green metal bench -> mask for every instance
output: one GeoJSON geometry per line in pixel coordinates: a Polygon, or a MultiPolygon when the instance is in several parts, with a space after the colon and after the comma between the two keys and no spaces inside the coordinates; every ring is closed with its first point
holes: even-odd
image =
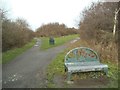
{"type": "Polygon", "coordinates": [[[68,81],[71,81],[71,74],[77,72],[81,72],[96,71],[104,71],[107,76],[108,70],[108,65],[107,65],[100,63],[99,57],[98,56],[96,52],[89,48],[85,47],[77,47],[79,48],[75,48],[71,50],[66,54],[65,59],[65,71],[67,71],[68,76],[67,80],[68,78],[68,81]]]}

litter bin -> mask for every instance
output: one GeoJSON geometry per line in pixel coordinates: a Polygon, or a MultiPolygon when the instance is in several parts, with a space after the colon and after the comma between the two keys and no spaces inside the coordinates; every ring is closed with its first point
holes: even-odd
{"type": "Polygon", "coordinates": [[[55,43],[55,41],[53,37],[50,37],[49,39],[49,43],[50,45],[54,45],[55,43]]]}

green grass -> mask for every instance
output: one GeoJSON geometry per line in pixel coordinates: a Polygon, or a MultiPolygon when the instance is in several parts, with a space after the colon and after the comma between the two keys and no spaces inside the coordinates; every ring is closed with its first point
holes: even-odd
{"type": "Polygon", "coordinates": [[[65,74],[64,69],[64,57],[65,53],[61,52],[63,53],[61,53],[58,55],[57,56],[51,63],[51,65],[50,63],[47,69],[47,75],[48,85],[47,83],[48,88],[54,88],[55,86],[55,84],[53,82],[54,75],[64,75],[65,74]]]}
{"type": "Polygon", "coordinates": [[[119,75],[118,71],[119,73],[120,71],[117,64],[113,63],[109,61],[108,63],[107,61],[107,64],[109,68],[108,76],[109,80],[109,83],[107,87],[111,88],[115,88],[118,87],[118,73],[119,75]]]}
{"type": "Polygon", "coordinates": [[[43,50],[53,47],[64,44],[65,43],[71,40],[76,38],[77,36],[78,38],[78,34],[74,35],[69,35],[67,36],[54,38],[55,42],[55,44],[54,45],[50,45],[49,42],[49,37],[45,37],[41,38],[42,42],[42,44],[40,48],[43,50]]]}
{"type": "Polygon", "coordinates": [[[16,48],[3,53],[2,54],[2,63],[4,64],[9,62],[15,58],[17,56],[21,54],[25,51],[30,48],[35,44],[35,40],[32,40],[32,41],[20,48],[16,48]]]}
{"type": "MultiPolygon", "coordinates": [[[[53,81],[54,76],[56,75],[60,75],[66,77],[67,75],[65,71],[64,70],[64,59],[66,52],[67,51],[65,51],[61,53],[57,55],[57,56],[49,65],[47,69],[47,73],[48,85],[49,88],[53,88],[56,87],[56,86],[53,81]]],[[[110,88],[114,88],[118,87],[118,69],[117,65],[111,62],[103,62],[107,64],[109,68],[108,72],[108,76],[107,79],[108,77],[108,82],[107,86],[104,86],[104,85],[99,88],[105,88],[103,87],[110,88]]],[[[98,78],[102,76],[102,77],[106,75],[103,74],[103,72],[96,72],[98,73],[94,72],[90,72],[86,73],[81,73],[73,74],[71,78],[74,80],[77,80],[91,78],[98,78]]],[[[65,85],[65,88],[69,86],[65,85]]]]}

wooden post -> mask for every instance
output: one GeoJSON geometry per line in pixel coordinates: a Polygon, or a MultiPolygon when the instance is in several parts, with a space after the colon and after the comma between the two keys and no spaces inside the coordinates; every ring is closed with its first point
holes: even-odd
{"type": "Polygon", "coordinates": [[[113,38],[115,35],[117,22],[117,17],[119,10],[120,12],[120,7],[118,10],[116,8],[115,12],[114,23],[113,34],[113,38]]]}

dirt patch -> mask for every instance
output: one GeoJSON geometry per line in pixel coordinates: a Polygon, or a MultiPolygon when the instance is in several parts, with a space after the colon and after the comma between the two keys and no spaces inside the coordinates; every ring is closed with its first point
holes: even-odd
{"type": "Polygon", "coordinates": [[[71,86],[73,87],[76,88],[74,87],[81,88],[94,88],[105,87],[107,85],[108,81],[109,80],[105,77],[100,77],[102,78],[95,78],[83,79],[75,81],[74,80],[74,85],[71,86]]]}
{"type": "Polygon", "coordinates": [[[53,79],[53,81],[56,87],[58,88],[62,88],[63,87],[64,89],[66,82],[65,84],[65,80],[64,76],[60,75],[55,75],[53,79]]]}
{"type": "Polygon", "coordinates": [[[102,88],[106,87],[106,86],[108,83],[109,82],[107,77],[105,76],[97,78],[93,78],[81,79],[72,81],[75,83],[71,84],[67,84],[66,81],[66,77],[61,75],[55,75],[53,79],[53,81],[56,87],[59,88],[101,88],[102,86],[102,88]]]}

